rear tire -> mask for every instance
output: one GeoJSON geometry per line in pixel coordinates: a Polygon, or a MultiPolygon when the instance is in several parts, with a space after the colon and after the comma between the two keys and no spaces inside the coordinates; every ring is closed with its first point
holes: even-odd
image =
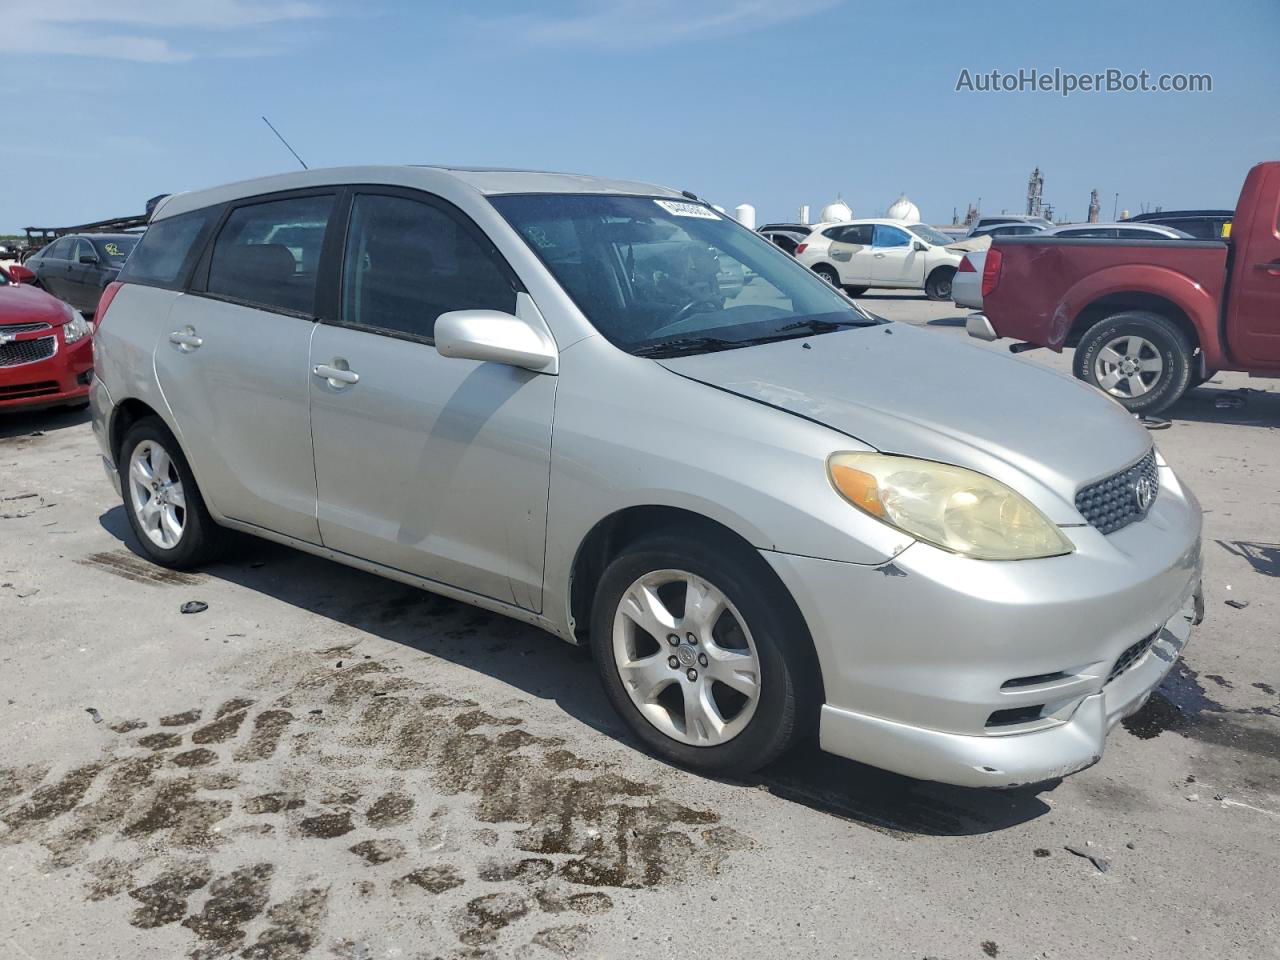
{"type": "Polygon", "coordinates": [[[812,267],[812,271],[832,286],[838,289],[840,288],[840,284],[838,272],[831,266],[824,264],[820,264],[812,267]]]}
{"type": "Polygon", "coordinates": [[[208,511],[185,456],[172,433],[158,417],[146,417],[129,426],[116,457],[126,515],[142,550],[153,563],[175,569],[187,569],[211,562],[223,554],[230,534],[215,523],[208,511]]]}
{"type": "Polygon", "coordinates": [[[951,299],[952,291],[952,284],[956,269],[949,267],[938,267],[930,274],[926,281],[925,292],[928,299],[936,301],[945,301],[951,299]]]}
{"type": "Polygon", "coordinates": [[[818,671],[810,637],[796,606],[763,560],[729,538],[687,537],[662,532],[632,544],[608,565],[598,585],[592,610],[590,644],[605,693],[636,735],[654,752],[682,766],[708,774],[744,775],[765,765],[787,750],[809,727],[820,705],[818,671]],[[685,602],[693,595],[702,599],[693,607],[685,602]]]}
{"type": "Polygon", "coordinates": [[[859,297],[865,294],[869,288],[865,286],[857,286],[847,285],[843,287],[846,294],[852,297],[859,297]]]}
{"type": "Polygon", "coordinates": [[[1183,331],[1165,317],[1155,313],[1135,310],[1121,312],[1106,318],[1085,331],[1077,345],[1073,361],[1073,371],[1076,377],[1102,389],[1132,412],[1142,414],[1156,413],[1175,403],[1190,386],[1193,363],[1193,348],[1183,331]]]}

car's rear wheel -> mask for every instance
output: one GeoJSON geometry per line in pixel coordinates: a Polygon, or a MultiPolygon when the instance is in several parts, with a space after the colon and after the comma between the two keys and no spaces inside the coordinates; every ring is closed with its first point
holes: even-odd
{"type": "Polygon", "coordinates": [[[117,454],[117,463],[126,513],[131,527],[144,553],[155,563],[177,569],[194,567],[215,560],[225,548],[227,534],[210,516],[186,459],[173,435],[159,418],[147,417],[135,423],[128,429],[117,454]]]}
{"type": "Polygon", "coordinates": [[[812,646],[795,606],[761,558],[732,543],[659,534],[635,544],[608,565],[598,587],[592,613],[591,641],[597,667],[608,697],[639,738],[660,755],[687,767],[714,774],[744,774],[767,764],[795,742],[818,707],[812,646]]]}
{"type": "Polygon", "coordinates": [[[865,286],[855,286],[847,285],[842,288],[848,295],[854,297],[859,297],[866,293],[869,288],[865,286]]]}
{"type": "Polygon", "coordinates": [[[954,268],[946,267],[939,267],[932,272],[926,280],[925,289],[926,296],[931,300],[942,301],[951,299],[953,278],[956,272],[954,268]]]}
{"type": "Polygon", "coordinates": [[[813,272],[834,287],[839,288],[840,284],[839,275],[835,268],[825,264],[820,264],[813,267],[813,272]]]}
{"type": "Polygon", "coordinates": [[[1145,311],[1125,311],[1100,321],[1086,331],[1077,345],[1073,365],[1075,375],[1107,392],[1133,413],[1157,413],[1172,404],[1190,387],[1193,349],[1185,334],[1173,323],[1161,315],[1145,311]]]}

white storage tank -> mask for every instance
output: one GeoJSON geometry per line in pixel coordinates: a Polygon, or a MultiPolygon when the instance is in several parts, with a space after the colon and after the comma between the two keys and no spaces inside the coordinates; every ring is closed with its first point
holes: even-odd
{"type": "Polygon", "coordinates": [[[921,222],[921,216],[918,207],[908,199],[905,194],[900,194],[899,198],[889,206],[885,217],[912,223],[921,222]]]}
{"type": "Polygon", "coordinates": [[[734,218],[741,224],[749,229],[755,229],[756,225],[756,212],[754,206],[744,203],[736,206],[734,212],[734,218]]]}
{"type": "Polygon", "coordinates": [[[822,222],[845,221],[853,219],[853,213],[850,207],[840,199],[837,199],[823,207],[820,213],[820,219],[822,222]]]}

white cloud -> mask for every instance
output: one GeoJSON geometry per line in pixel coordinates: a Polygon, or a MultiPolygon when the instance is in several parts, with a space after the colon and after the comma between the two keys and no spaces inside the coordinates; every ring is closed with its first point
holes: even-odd
{"type": "Polygon", "coordinates": [[[805,17],[836,5],[841,0],[795,0],[785,3],[774,0],[594,0],[577,0],[575,10],[564,14],[535,13],[489,18],[481,21],[485,29],[509,32],[529,42],[614,48],[660,45],[679,42],[701,35],[719,35],[756,31],[784,22],[805,17]]]}
{"type": "Polygon", "coordinates": [[[145,62],[172,62],[188,60],[209,48],[204,33],[233,33],[248,28],[323,16],[321,9],[305,0],[112,0],[37,0],[6,9],[0,36],[0,52],[34,55],[64,55],[118,59],[145,62]]]}

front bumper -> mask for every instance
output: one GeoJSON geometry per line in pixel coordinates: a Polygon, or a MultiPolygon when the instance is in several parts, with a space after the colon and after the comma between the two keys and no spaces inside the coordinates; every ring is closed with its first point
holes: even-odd
{"type": "Polygon", "coordinates": [[[1165,466],[1161,492],[1146,519],[1105,537],[1092,527],[1063,527],[1078,549],[1071,555],[1034,561],[988,562],[966,559],[918,542],[879,568],[762,551],[796,601],[811,631],[821,668],[826,701],[821,714],[821,744],[827,751],[914,777],[962,785],[1006,787],[1052,779],[1089,766],[1101,757],[1106,735],[1122,717],[1138,709],[1170,669],[1186,643],[1196,609],[1201,570],[1199,505],[1165,466]],[[1141,652],[1117,672],[1117,664],[1136,647],[1141,652]]]}
{"type": "Polygon", "coordinates": [[[18,337],[20,341],[54,338],[54,353],[46,359],[0,368],[0,410],[45,408],[84,402],[88,395],[93,371],[93,356],[92,337],[86,337],[70,345],[63,343],[61,330],[56,328],[51,332],[18,337]]]}

